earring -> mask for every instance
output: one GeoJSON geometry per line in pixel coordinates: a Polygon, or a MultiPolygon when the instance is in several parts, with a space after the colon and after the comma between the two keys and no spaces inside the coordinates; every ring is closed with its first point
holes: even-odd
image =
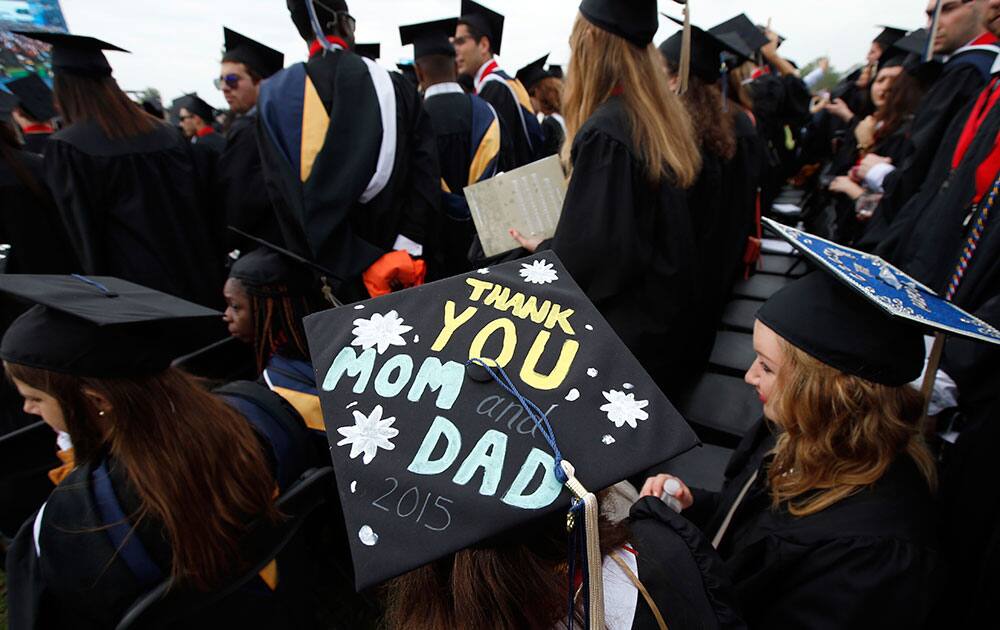
{"type": "Polygon", "coordinates": [[[105,412],[104,410],[100,410],[98,414],[98,415],[102,417],[105,416],[105,412]]]}

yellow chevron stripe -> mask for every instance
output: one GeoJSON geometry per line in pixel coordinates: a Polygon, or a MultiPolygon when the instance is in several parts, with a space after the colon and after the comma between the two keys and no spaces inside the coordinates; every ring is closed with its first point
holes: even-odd
{"type": "Polygon", "coordinates": [[[500,148],[500,133],[498,119],[494,119],[484,136],[478,148],[470,166],[469,175],[469,186],[478,182],[489,165],[498,155],[500,148]]]}
{"type": "Polygon", "coordinates": [[[316,158],[323,146],[326,136],[330,121],[329,116],[315,87],[307,75],[305,82],[305,88],[302,121],[302,137],[300,159],[301,167],[300,178],[303,183],[309,178],[316,158]]]}
{"type": "Polygon", "coordinates": [[[508,81],[508,83],[514,91],[520,104],[529,112],[533,114],[535,113],[532,106],[529,94],[520,81],[516,79],[508,81]]]}

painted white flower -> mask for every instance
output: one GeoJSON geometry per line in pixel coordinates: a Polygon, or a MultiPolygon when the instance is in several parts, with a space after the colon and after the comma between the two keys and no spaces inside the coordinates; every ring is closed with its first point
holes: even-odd
{"type": "Polygon", "coordinates": [[[395,421],[395,417],[382,418],[383,408],[378,404],[368,416],[357,410],[353,411],[355,425],[337,428],[337,432],[344,436],[337,444],[337,446],[351,445],[350,458],[354,458],[363,453],[363,462],[366,466],[375,458],[378,449],[393,450],[395,445],[390,440],[397,436],[399,431],[391,426],[395,421]]]}
{"type": "Polygon", "coordinates": [[[619,428],[627,424],[632,428],[637,428],[637,420],[648,420],[648,413],[642,409],[648,406],[648,400],[635,400],[635,393],[626,393],[613,389],[608,392],[602,392],[608,403],[600,407],[600,410],[606,412],[609,420],[619,428]]]}
{"type": "Polygon", "coordinates": [[[522,263],[522,268],[519,272],[526,282],[537,284],[546,284],[556,281],[558,277],[553,264],[547,263],[545,259],[541,259],[526,263],[522,263]]]}
{"type": "Polygon", "coordinates": [[[403,318],[399,317],[397,311],[393,310],[384,315],[377,313],[373,314],[370,319],[356,319],[353,323],[355,327],[352,331],[356,338],[350,344],[361,347],[366,350],[375,346],[379,355],[391,346],[405,346],[406,343],[402,335],[412,330],[412,326],[404,325],[403,318]]]}
{"type": "Polygon", "coordinates": [[[490,272],[489,268],[485,267],[477,270],[478,273],[481,274],[486,275],[484,274],[489,274],[490,272]]]}

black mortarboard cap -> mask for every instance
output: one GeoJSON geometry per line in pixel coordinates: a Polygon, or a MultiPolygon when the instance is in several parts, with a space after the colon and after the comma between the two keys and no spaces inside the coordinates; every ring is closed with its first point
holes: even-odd
{"type": "Polygon", "coordinates": [[[357,43],[354,48],[354,52],[359,55],[376,62],[381,56],[381,48],[380,43],[357,43]]]}
{"type": "Polygon", "coordinates": [[[14,274],[0,276],[0,291],[35,304],[9,327],[0,344],[0,356],[4,361],[57,372],[89,377],[124,377],[156,373],[168,367],[172,359],[185,351],[180,345],[187,334],[186,327],[203,318],[219,318],[221,313],[167,294],[116,278],[14,274]]]}
{"type": "Polygon", "coordinates": [[[228,28],[224,26],[225,53],[222,60],[233,62],[242,63],[265,79],[269,77],[282,69],[284,65],[284,57],[283,53],[228,28]]]}
{"type": "Polygon", "coordinates": [[[907,30],[889,26],[879,25],[883,29],[881,32],[873,41],[881,46],[884,51],[886,49],[907,34],[907,30]]]}
{"type": "Polygon", "coordinates": [[[180,106],[188,110],[189,113],[197,115],[203,119],[207,124],[213,123],[215,110],[212,106],[202,99],[195,93],[191,93],[181,102],[180,106]]]}
{"type": "Polygon", "coordinates": [[[582,0],[579,9],[580,13],[594,26],[618,36],[622,37],[637,46],[644,47],[651,43],[658,28],[657,0],[582,0]]]}
{"type": "Polygon", "coordinates": [[[412,44],[414,48],[414,59],[419,59],[424,56],[433,55],[455,56],[455,50],[450,38],[454,35],[458,18],[451,18],[421,23],[401,26],[399,30],[401,43],[405,45],[412,44]]]}
{"type": "Polygon", "coordinates": [[[321,267],[279,246],[262,239],[254,237],[236,228],[230,227],[229,229],[261,245],[237,259],[231,266],[229,276],[240,280],[250,294],[269,295],[286,291],[304,293],[316,287],[316,274],[335,278],[321,267]]]}
{"type": "Polygon", "coordinates": [[[884,67],[903,66],[908,72],[915,73],[924,63],[924,54],[927,46],[928,34],[927,29],[918,29],[898,39],[885,49],[879,59],[878,66],[879,71],[884,67]]]}
{"type": "Polygon", "coordinates": [[[490,40],[491,52],[496,55],[500,54],[504,23],[504,16],[472,0],[462,0],[461,7],[461,16],[458,21],[470,25],[490,40]]]}
{"type": "Polygon", "coordinates": [[[709,29],[711,34],[734,33],[744,41],[748,50],[754,54],[769,42],[764,34],[746,15],[742,13],[709,29]]]}
{"type": "Polygon", "coordinates": [[[819,271],[785,287],[771,297],[756,317],[793,345],[832,367],[877,383],[898,386],[914,381],[923,371],[925,352],[923,330],[953,334],[1000,345],[1000,331],[936,295],[926,287],[877,256],[851,249],[765,218],[764,223],[819,267],[819,271]]]}
{"type": "Polygon", "coordinates": [[[103,52],[110,51],[130,52],[122,48],[92,37],[51,32],[13,31],[17,34],[51,44],[52,67],[55,72],[87,76],[104,77],[111,76],[112,70],[103,52]]]}
{"type": "Polygon", "coordinates": [[[556,450],[524,409],[533,404],[548,417],[561,457],[576,466],[576,478],[593,493],[690,449],[698,442],[695,435],[552,252],[548,252],[306,317],[305,323],[355,568],[356,585],[360,590],[569,506],[571,496],[555,476],[556,450]],[[470,357],[501,365],[521,398],[497,383],[483,367],[469,364],[470,357]]]}
{"type": "MultiPolygon", "coordinates": [[[[720,79],[725,68],[725,55],[740,56],[740,51],[721,38],[696,26],[691,25],[691,73],[703,81],[713,83],[720,79]]],[[[666,59],[680,66],[683,31],[682,29],[660,44],[659,49],[666,59]]],[[[665,16],[682,26],[684,22],[669,16],[665,16]]]]}
{"type": "Polygon", "coordinates": [[[11,119],[11,114],[14,108],[18,105],[18,98],[9,92],[0,89],[0,123],[5,122],[9,122],[11,119]]]}
{"type": "Polygon", "coordinates": [[[552,75],[543,68],[548,59],[549,55],[548,53],[542,57],[519,69],[516,74],[516,79],[521,82],[524,87],[529,90],[536,84],[542,80],[552,75]]]}
{"type": "Polygon", "coordinates": [[[292,20],[303,39],[311,42],[317,38],[311,23],[307,6],[307,2],[313,2],[313,6],[320,24],[324,25],[335,20],[338,12],[348,13],[349,9],[345,0],[285,0],[292,20]]]}
{"type": "Polygon", "coordinates": [[[759,320],[792,345],[824,363],[841,371],[881,384],[899,386],[912,382],[920,376],[924,363],[925,349],[920,329],[909,323],[896,320],[860,295],[854,292],[823,271],[816,271],[781,289],[763,305],[757,315],[759,320]]]}
{"type": "Polygon", "coordinates": [[[564,77],[564,74],[562,66],[558,64],[550,64],[548,67],[548,73],[552,76],[561,79],[564,77]]]}
{"type": "Polygon", "coordinates": [[[51,89],[38,75],[31,74],[7,83],[6,87],[18,98],[18,106],[31,118],[37,121],[48,121],[57,115],[53,102],[53,93],[51,89]]]}

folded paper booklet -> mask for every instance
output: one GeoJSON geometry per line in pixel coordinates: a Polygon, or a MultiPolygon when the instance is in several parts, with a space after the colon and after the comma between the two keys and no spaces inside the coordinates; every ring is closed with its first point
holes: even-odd
{"type": "Polygon", "coordinates": [[[527,237],[547,239],[554,235],[567,189],[566,181],[558,156],[551,156],[465,188],[464,192],[486,256],[491,257],[519,248],[518,242],[510,236],[509,229],[514,228],[527,237]]]}

